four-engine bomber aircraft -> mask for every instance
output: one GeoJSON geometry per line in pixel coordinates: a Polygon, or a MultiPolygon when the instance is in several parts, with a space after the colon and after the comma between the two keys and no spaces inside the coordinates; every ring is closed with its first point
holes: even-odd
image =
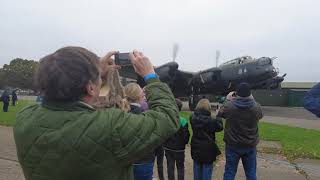
{"type": "MultiPolygon", "coordinates": [[[[193,110],[198,101],[202,98],[203,95],[225,95],[234,90],[237,85],[242,82],[246,82],[249,83],[252,89],[273,89],[280,88],[280,85],[286,75],[278,76],[278,71],[273,65],[273,60],[276,58],[263,57],[255,59],[249,56],[243,56],[224,63],[218,67],[211,68],[197,72],[190,72],[179,70],[179,65],[174,61],[155,68],[155,70],[161,81],[167,83],[176,97],[189,97],[189,106],[191,110],[193,110]]],[[[134,71],[125,67],[120,69],[120,75],[123,77],[134,78],[134,71]]],[[[138,78],[137,83],[144,86],[142,78],[138,78]]]]}

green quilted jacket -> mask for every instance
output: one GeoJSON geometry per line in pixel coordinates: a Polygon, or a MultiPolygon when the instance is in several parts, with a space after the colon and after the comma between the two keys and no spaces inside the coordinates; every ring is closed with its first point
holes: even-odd
{"type": "Polygon", "coordinates": [[[136,114],[126,113],[114,108],[102,109],[97,110],[86,104],[81,102],[69,103],[55,103],[39,105],[38,104],[29,106],[20,111],[17,115],[16,123],[14,127],[14,136],[17,148],[18,158],[23,170],[26,180],[128,180],[133,179],[132,163],[140,158],[146,153],[152,151],[178,130],[179,126],[177,122],[179,118],[175,100],[170,90],[166,84],[158,82],[152,82],[147,85],[146,90],[147,99],[149,103],[150,110],[138,115],[136,114]]]}

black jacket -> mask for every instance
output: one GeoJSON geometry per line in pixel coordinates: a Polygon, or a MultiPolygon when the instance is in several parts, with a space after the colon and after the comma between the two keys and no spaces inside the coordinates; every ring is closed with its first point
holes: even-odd
{"type": "Polygon", "coordinates": [[[227,101],[224,105],[220,110],[217,116],[222,117],[226,119],[224,134],[224,140],[227,145],[235,148],[238,147],[254,147],[259,143],[258,124],[259,120],[263,117],[262,112],[260,105],[251,98],[236,97],[236,98],[230,101],[227,101]]]}
{"type": "MultiPolygon", "coordinates": [[[[145,154],[145,156],[142,156],[144,157],[134,163],[135,164],[149,163],[154,161],[155,155],[155,153],[153,152],[152,152],[145,154]]],[[[142,113],[142,109],[139,106],[132,104],[130,106],[130,112],[135,114],[139,114],[142,113]]]]}
{"type": "Polygon", "coordinates": [[[8,93],[6,92],[4,92],[1,96],[1,101],[3,101],[3,103],[9,103],[10,99],[10,97],[8,93]]]}
{"type": "Polygon", "coordinates": [[[163,145],[165,150],[180,151],[184,151],[185,149],[185,145],[188,143],[190,135],[188,128],[188,124],[186,119],[180,117],[180,124],[181,126],[178,132],[168,139],[163,145]]]}
{"type": "Polygon", "coordinates": [[[221,119],[216,119],[214,120],[211,116],[211,112],[204,110],[196,110],[190,118],[193,132],[193,134],[191,142],[191,153],[192,159],[199,162],[200,163],[213,163],[213,161],[215,161],[217,156],[221,154],[221,153],[218,147],[215,142],[215,132],[218,132],[223,130],[223,124],[221,119]]]}
{"type": "Polygon", "coordinates": [[[18,99],[17,95],[15,91],[13,91],[12,94],[12,101],[17,101],[18,99]]]}

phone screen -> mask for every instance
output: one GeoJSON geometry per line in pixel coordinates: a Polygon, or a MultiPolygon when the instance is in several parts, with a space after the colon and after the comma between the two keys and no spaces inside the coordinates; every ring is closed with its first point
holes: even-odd
{"type": "Polygon", "coordinates": [[[115,55],[115,63],[120,66],[131,66],[131,61],[129,59],[129,53],[119,53],[115,55]]]}
{"type": "Polygon", "coordinates": [[[129,58],[129,53],[117,53],[119,54],[115,54],[115,64],[120,66],[119,72],[120,76],[138,80],[138,76],[135,71],[129,58]]]}

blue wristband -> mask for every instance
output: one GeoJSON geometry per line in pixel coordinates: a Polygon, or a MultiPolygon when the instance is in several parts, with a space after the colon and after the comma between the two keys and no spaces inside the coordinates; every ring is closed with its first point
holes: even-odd
{"type": "Polygon", "coordinates": [[[150,73],[148,74],[143,77],[145,82],[150,79],[153,78],[158,78],[157,74],[154,73],[150,73]]]}

